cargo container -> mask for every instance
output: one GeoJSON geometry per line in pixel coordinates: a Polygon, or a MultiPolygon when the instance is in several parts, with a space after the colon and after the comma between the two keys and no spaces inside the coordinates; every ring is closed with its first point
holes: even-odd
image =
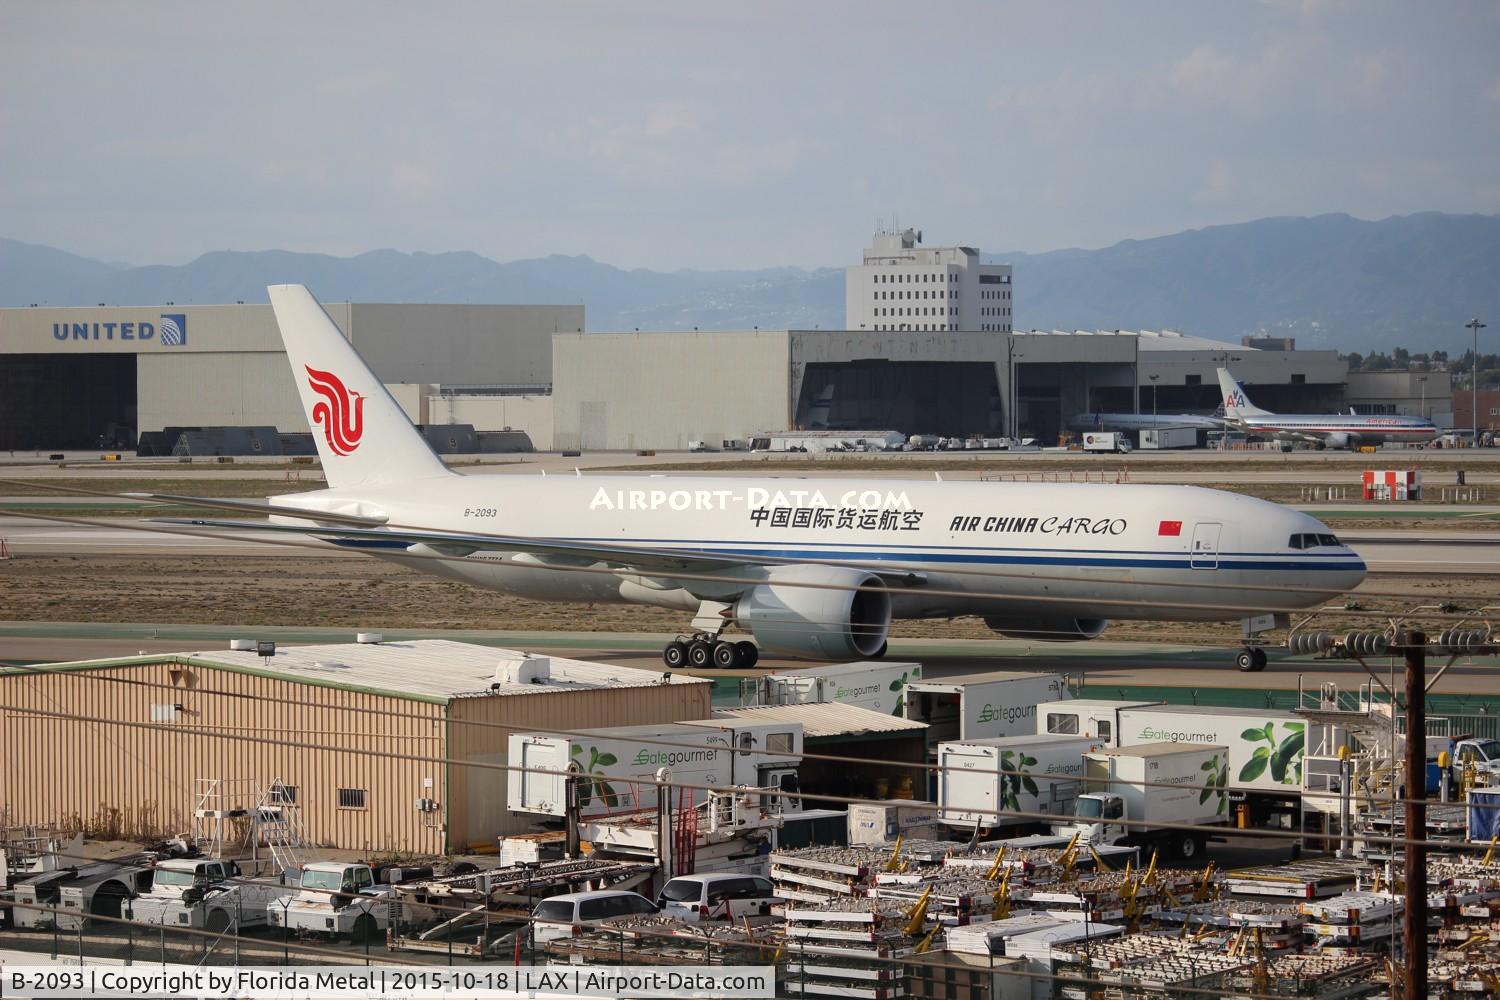
{"type": "Polygon", "coordinates": [[[1070,816],[1084,769],[1084,754],[1099,747],[1098,741],[1076,736],[1031,735],[976,741],[945,742],[939,745],[937,774],[939,817],[946,826],[971,829],[977,825],[983,829],[1038,826],[1043,820],[995,814],[1004,811],[1070,816]]]}
{"type": "Polygon", "coordinates": [[[850,803],[847,816],[847,840],[849,845],[879,845],[892,842],[899,836],[918,839],[939,839],[939,816],[932,803],[909,800],[886,800],[877,802],[850,803]]]}
{"type": "Polygon", "coordinates": [[[1195,428],[1183,426],[1167,426],[1140,430],[1139,445],[1142,450],[1155,450],[1185,448],[1196,448],[1198,443],[1198,432],[1195,428]]]}
{"type": "MultiPolygon", "coordinates": [[[[566,815],[565,772],[574,771],[580,775],[580,817],[591,818],[656,808],[657,801],[656,773],[667,768],[673,781],[696,786],[776,788],[785,793],[779,807],[788,810],[798,808],[797,769],[803,747],[802,725],[788,722],[734,725],[708,721],[594,730],[576,735],[512,734],[509,738],[509,758],[513,765],[507,776],[508,806],[512,812],[562,817],[566,815]]],[[[709,793],[702,787],[672,795],[672,806],[706,802],[709,793]]]]}
{"type": "Polygon", "coordinates": [[[1141,708],[1164,704],[1159,702],[1120,701],[1096,699],[1068,699],[1037,705],[1037,733],[1041,734],[1091,737],[1108,746],[1118,746],[1117,738],[1120,731],[1120,714],[1124,709],[1141,708]]]}
{"type": "Polygon", "coordinates": [[[1083,755],[1084,780],[1072,821],[1053,826],[1055,836],[1078,836],[1080,844],[1161,847],[1185,860],[1198,858],[1208,837],[1206,830],[1159,829],[1165,825],[1209,827],[1228,821],[1228,799],[1223,789],[1228,765],[1228,747],[1193,743],[1154,743],[1089,752],[1083,755]]]}
{"type": "Polygon", "coordinates": [[[905,690],[908,684],[921,680],[921,664],[913,662],[859,661],[855,662],[766,674],[749,682],[752,704],[764,705],[843,703],[885,714],[901,716],[905,711],[905,690]]]}
{"type": "Polygon", "coordinates": [[[912,682],[906,685],[906,719],[929,724],[929,745],[945,741],[967,741],[1036,734],[1036,705],[1067,699],[1071,697],[1066,675],[1003,671],[912,682]]]}

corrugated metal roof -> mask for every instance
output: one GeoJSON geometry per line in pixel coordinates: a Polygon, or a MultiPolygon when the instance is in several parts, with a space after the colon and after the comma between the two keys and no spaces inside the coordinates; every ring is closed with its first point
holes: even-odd
{"type": "Polygon", "coordinates": [[[926,724],[838,702],[827,703],[745,707],[716,710],[713,717],[738,719],[751,723],[802,723],[805,738],[860,735],[876,733],[916,733],[927,729],[926,724]]]}
{"type": "Polygon", "coordinates": [[[418,640],[277,647],[274,657],[262,658],[253,651],[218,649],[181,655],[196,660],[293,680],[441,700],[469,697],[524,695],[570,690],[703,683],[712,681],[662,672],[556,657],[540,657],[521,651],[446,640],[418,640]],[[514,667],[529,658],[539,665],[546,660],[549,677],[540,683],[516,683],[514,667]]]}

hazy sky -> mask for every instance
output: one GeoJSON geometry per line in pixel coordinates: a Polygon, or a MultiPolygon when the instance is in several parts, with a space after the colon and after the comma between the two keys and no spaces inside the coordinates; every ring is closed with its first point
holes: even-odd
{"type": "Polygon", "coordinates": [[[1271,215],[1345,211],[1367,219],[1424,210],[1500,213],[1500,3],[1389,0],[976,3],[793,2],[789,3],[96,3],[0,1],[0,235],[129,263],[181,263],[207,250],[280,248],[346,255],[380,247],[433,251],[470,249],[501,260],[575,252],[627,267],[841,266],[857,259],[879,217],[921,227],[929,244],[969,243],[990,252],[1088,246],[1271,215]]]}

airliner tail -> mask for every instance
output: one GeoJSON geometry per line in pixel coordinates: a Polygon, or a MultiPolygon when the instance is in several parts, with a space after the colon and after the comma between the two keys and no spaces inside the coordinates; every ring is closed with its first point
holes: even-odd
{"type": "Polygon", "coordinates": [[[1270,411],[1254,406],[1248,399],[1243,389],[1226,368],[1218,368],[1217,375],[1221,388],[1225,417],[1231,420],[1244,417],[1263,416],[1271,416],[1270,411]]]}
{"type": "Polygon", "coordinates": [[[439,477],[451,474],[419,434],[406,415],[306,287],[301,285],[272,285],[268,291],[301,401],[308,418],[328,484],[333,487],[439,477]]]}

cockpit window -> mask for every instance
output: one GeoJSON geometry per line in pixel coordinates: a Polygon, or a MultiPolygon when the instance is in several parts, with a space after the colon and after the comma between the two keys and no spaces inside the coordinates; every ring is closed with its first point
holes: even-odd
{"type": "Polygon", "coordinates": [[[1321,534],[1317,536],[1320,545],[1338,547],[1340,543],[1336,536],[1329,534],[1321,534]]]}
{"type": "Polygon", "coordinates": [[[1337,537],[1331,534],[1311,533],[1299,533],[1291,536],[1289,540],[1289,547],[1296,549],[1306,549],[1324,546],[1337,547],[1341,545],[1337,537]]]}

